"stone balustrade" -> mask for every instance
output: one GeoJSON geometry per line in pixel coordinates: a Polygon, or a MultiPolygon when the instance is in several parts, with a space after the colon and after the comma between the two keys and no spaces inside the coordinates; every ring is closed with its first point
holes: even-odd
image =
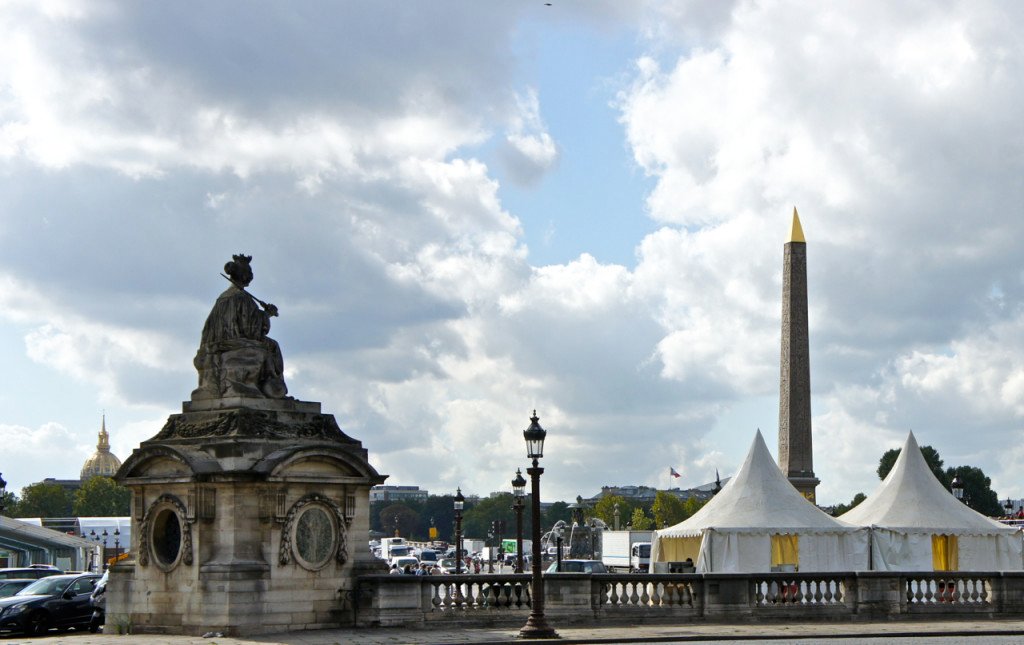
{"type": "MultiPolygon", "coordinates": [[[[553,625],[580,625],[602,621],[679,623],[705,621],[822,620],[936,619],[979,618],[1021,618],[1024,614],[1024,572],[810,572],[806,573],[731,574],[545,574],[545,613],[553,625]]],[[[415,576],[369,575],[358,578],[355,621],[358,626],[448,626],[458,624],[481,626],[512,626],[525,623],[531,604],[529,574],[482,574],[474,575],[415,576]]]]}

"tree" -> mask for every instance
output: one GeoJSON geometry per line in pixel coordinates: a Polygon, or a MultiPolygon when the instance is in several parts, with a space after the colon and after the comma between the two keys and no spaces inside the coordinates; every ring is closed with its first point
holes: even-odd
{"type": "Polygon", "coordinates": [[[592,510],[592,515],[602,520],[611,528],[615,528],[615,506],[618,505],[619,514],[620,520],[619,524],[621,528],[627,524],[633,512],[633,504],[620,495],[608,495],[601,498],[595,505],[592,510]]]}
{"type": "Polygon", "coordinates": [[[418,510],[420,517],[420,525],[417,532],[429,536],[431,524],[437,529],[437,540],[454,541],[455,537],[455,506],[452,495],[430,495],[418,510]]]}
{"type": "MultiPolygon", "coordinates": [[[[922,446],[920,449],[929,467],[942,485],[948,489],[951,479],[946,478],[946,473],[943,469],[943,461],[938,452],[932,446],[922,446]]],[[[901,448],[888,450],[882,455],[877,472],[880,479],[884,480],[891,470],[895,463],[901,451],[901,448]]]]}
{"type": "Polygon", "coordinates": [[[633,530],[649,530],[653,528],[653,521],[647,516],[642,508],[638,507],[633,510],[630,523],[633,530]]]}
{"type": "Polygon", "coordinates": [[[418,513],[404,503],[399,502],[390,504],[381,510],[379,517],[382,529],[387,536],[394,536],[396,528],[400,536],[410,539],[426,539],[426,536],[417,534],[420,517],[418,513]]]}
{"type": "Polygon", "coordinates": [[[0,506],[4,510],[0,511],[0,515],[5,515],[9,517],[22,517],[19,514],[19,498],[11,491],[5,491],[1,497],[0,495],[0,506]]]}
{"type": "Polygon", "coordinates": [[[651,509],[653,515],[656,528],[664,528],[673,525],[686,519],[684,503],[676,496],[664,491],[658,491],[651,509]]]}
{"type": "Polygon", "coordinates": [[[130,514],[131,494],[130,490],[117,484],[112,478],[103,476],[97,476],[87,479],[74,494],[73,503],[73,514],[80,517],[99,516],[126,516],[130,514]]]}
{"type": "Polygon", "coordinates": [[[696,497],[689,497],[684,503],[684,519],[691,517],[705,505],[708,501],[699,499],[696,497]]]}
{"type": "Polygon", "coordinates": [[[866,499],[866,495],[859,491],[853,498],[849,504],[839,504],[833,507],[832,512],[832,516],[837,517],[847,512],[858,505],[866,499]]]}
{"type": "MultiPolygon", "coordinates": [[[[475,538],[484,538],[490,530],[492,521],[499,520],[505,522],[505,533],[502,537],[510,537],[515,535],[515,517],[512,507],[513,495],[509,493],[499,493],[478,502],[463,514],[463,522],[464,536],[475,538]]],[[[530,500],[528,496],[525,501],[529,506],[530,500]]],[[[524,524],[527,519],[524,512],[524,524]]]]}
{"type": "Polygon", "coordinates": [[[72,505],[70,497],[64,488],[57,483],[40,482],[23,488],[20,502],[17,509],[18,517],[68,517],[72,515],[72,505]]]}
{"type": "MultiPolygon", "coordinates": [[[[568,502],[558,501],[551,504],[544,514],[542,520],[542,534],[560,520],[568,524],[571,522],[571,513],[568,502]]],[[[529,508],[530,498],[527,496],[527,508],[529,508]]]]}
{"type": "Polygon", "coordinates": [[[950,482],[958,475],[963,483],[964,502],[971,508],[980,513],[991,516],[1002,516],[1006,510],[1001,506],[996,493],[991,488],[991,481],[980,468],[969,466],[959,466],[947,469],[945,475],[950,482]]]}

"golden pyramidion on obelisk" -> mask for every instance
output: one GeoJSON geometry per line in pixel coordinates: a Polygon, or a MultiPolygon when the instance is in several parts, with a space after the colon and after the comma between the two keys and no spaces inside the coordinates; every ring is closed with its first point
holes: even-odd
{"type": "Polygon", "coordinates": [[[791,233],[788,242],[794,242],[805,243],[806,241],[802,229],[800,221],[796,207],[794,206],[791,233]]]}

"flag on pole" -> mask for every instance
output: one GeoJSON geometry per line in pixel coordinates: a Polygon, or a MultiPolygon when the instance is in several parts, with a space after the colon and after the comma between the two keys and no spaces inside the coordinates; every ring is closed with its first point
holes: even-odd
{"type": "Polygon", "coordinates": [[[670,467],[670,476],[677,478],[681,477],[681,476],[674,468],[670,467]]]}

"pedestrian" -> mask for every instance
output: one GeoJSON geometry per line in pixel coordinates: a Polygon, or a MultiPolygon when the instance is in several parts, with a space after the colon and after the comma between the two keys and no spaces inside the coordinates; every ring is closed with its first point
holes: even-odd
{"type": "Polygon", "coordinates": [[[399,568],[397,564],[392,564],[389,573],[389,575],[398,575],[402,574],[402,572],[399,568]]]}

